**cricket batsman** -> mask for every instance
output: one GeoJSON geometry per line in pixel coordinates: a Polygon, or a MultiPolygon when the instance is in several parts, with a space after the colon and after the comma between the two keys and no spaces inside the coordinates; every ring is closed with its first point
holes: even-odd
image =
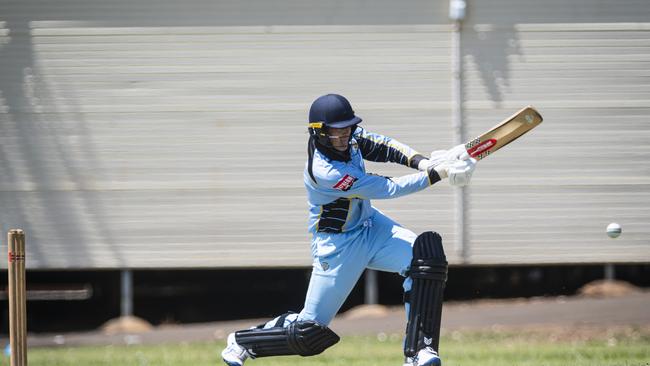
{"type": "Polygon", "coordinates": [[[286,313],[262,325],[230,334],[221,358],[230,366],[242,366],[248,358],[287,355],[309,356],[319,354],[339,341],[339,337],[328,326],[366,268],[398,273],[406,278],[403,284],[407,321],[404,345],[405,366],[441,366],[438,350],[443,293],[447,275],[447,263],[440,234],[429,231],[418,235],[400,225],[372,206],[370,199],[391,199],[420,191],[446,178],[452,186],[466,186],[470,181],[476,161],[468,156],[463,144],[448,150],[433,151],[429,160],[407,146],[391,138],[367,131],[359,125],[363,120],[356,116],[347,98],[336,94],[327,94],[316,99],[311,106],[309,114],[308,159],[305,166],[304,179],[309,205],[309,230],[312,234],[311,248],[313,260],[313,269],[303,309],[300,313],[286,313]],[[366,172],[364,160],[395,163],[419,170],[419,172],[398,177],[385,177],[366,172]]]}

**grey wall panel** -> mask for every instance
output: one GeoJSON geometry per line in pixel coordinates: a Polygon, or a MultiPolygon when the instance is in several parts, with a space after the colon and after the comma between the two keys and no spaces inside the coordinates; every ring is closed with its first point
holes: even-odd
{"type": "Polygon", "coordinates": [[[241,189],[201,190],[183,190],[171,191],[156,189],[147,191],[137,190],[29,192],[21,192],[10,198],[3,197],[3,207],[20,217],[28,234],[30,268],[72,268],[175,267],[192,268],[220,266],[224,267],[241,266],[304,265],[309,255],[308,237],[304,229],[305,216],[299,208],[304,208],[304,197],[299,189],[260,189],[247,189],[245,198],[241,189]]]}
{"type": "MultiPolygon", "coordinates": [[[[2,229],[24,227],[28,236],[28,265],[32,268],[107,268],[289,266],[309,266],[310,260],[307,207],[301,175],[306,157],[306,119],[310,102],[320,94],[337,91],[349,97],[369,128],[392,135],[425,150],[440,136],[431,125],[445,126],[448,105],[448,25],[408,25],[408,18],[393,25],[324,25],[224,26],[218,23],[185,26],[142,26],[138,23],[117,27],[81,16],[75,21],[34,18],[27,28],[8,30],[13,37],[3,62],[9,69],[0,75],[4,99],[0,143],[0,196],[2,229]]],[[[405,200],[385,207],[403,224],[416,227],[440,220],[449,228],[453,223],[441,215],[423,218],[418,202],[405,200]]],[[[398,167],[398,174],[412,173],[410,169],[398,167]]]]}
{"type": "Polygon", "coordinates": [[[536,106],[545,118],[543,124],[513,144],[479,164],[470,193],[470,248],[469,263],[525,263],[646,262],[650,259],[650,209],[650,148],[646,141],[650,134],[650,42],[650,30],[647,23],[627,23],[647,18],[648,4],[634,3],[592,4],[574,20],[565,19],[562,11],[570,12],[574,4],[550,6],[542,11],[530,2],[519,3],[532,11],[522,13],[523,21],[538,22],[531,24],[497,16],[493,9],[478,7],[472,16],[474,21],[464,28],[464,50],[466,125],[467,137],[476,136],[516,110],[528,104],[536,106]],[[623,226],[623,235],[614,241],[605,235],[605,228],[611,222],[617,222],[623,226]]]}
{"type": "Polygon", "coordinates": [[[650,209],[638,202],[647,203],[650,198],[647,184],[622,187],[612,184],[583,186],[579,185],[529,184],[518,186],[495,187],[482,182],[472,189],[471,198],[471,261],[475,263],[570,263],[593,262],[646,262],[648,258],[647,223],[650,216],[650,209]],[[624,227],[624,234],[616,240],[608,238],[604,233],[606,225],[613,221],[619,222],[624,227]]]}
{"type": "Polygon", "coordinates": [[[220,25],[227,26],[292,25],[339,25],[438,24],[446,22],[447,1],[407,0],[399,2],[387,0],[352,1],[336,0],[326,2],[314,0],[221,0],[217,1],[203,0],[189,0],[180,2],[171,0],[78,0],[25,0],[20,2],[12,1],[3,1],[0,5],[0,13],[9,21],[52,21],[69,20],[90,22],[94,26],[101,24],[110,26],[121,25],[144,26],[165,25],[220,25]]]}
{"type": "Polygon", "coordinates": [[[646,22],[650,17],[650,11],[646,0],[623,0],[611,1],[589,0],[573,0],[569,2],[561,0],[550,0],[542,1],[526,0],[522,1],[512,0],[493,0],[489,1],[478,1],[468,2],[468,23],[508,24],[545,23],[609,23],[632,22],[646,22]]]}
{"type": "MultiPolygon", "coordinates": [[[[368,129],[390,135],[425,153],[452,145],[450,38],[446,1],[371,2],[257,1],[92,1],[62,0],[0,2],[0,221],[3,231],[18,225],[28,232],[28,265],[32,268],[100,268],[308,266],[310,262],[302,172],[307,136],[304,127],[309,103],[320,94],[336,91],[349,97],[368,129]]],[[[600,2],[588,0],[543,2],[502,0],[469,3],[468,18],[462,29],[466,137],[475,136],[525,104],[535,104],[547,119],[536,131],[479,164],[469,196],[469,263],[647,262],[650,257],[647,224],[650,214],[648,147],[650,101],[650,13],[645,1],[600,2]],[[604,237],[604,227],[612,220],[623,224],[624,235],[615,241],[604,237]]],[[[451,263],[464,261],[455,255],[453,190],[445,182],[415,195],[396,200],[376,201],[375,205],[415,232],[433,229],[443,234],[451,263]]],[[[369,171],[394,176],[413,172],[404,167],[368,163],[369,171]]]]}

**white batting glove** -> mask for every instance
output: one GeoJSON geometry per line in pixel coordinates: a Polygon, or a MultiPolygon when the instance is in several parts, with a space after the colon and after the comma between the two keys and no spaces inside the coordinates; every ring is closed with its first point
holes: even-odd
{"type": "Polygon", "coordinates": [[[437,172],[441,179],[449,178],[450,185],[460,187],[468,185],[471,179],[477,160],[470,158],[467,160],[457,160],[453,162],[444,162],[432,168],[437,172]]]}
{"type": "Polygon", "coordinates": [[[435,167],[445,162],[453,162],[457,160],[466,160],[470,157],[466,150],[464,144],[460,144],[448,150],[437,150],[432,152],[429,159],[424,159],[419,162],[418,166],[418,170],[423,171],[427,170],[431,167],[435,167]]]}
{"type": "Polygon", "coordinates": [[[418,166],[418,170],[423,171],[427,171],[431,167],[435,167],[442,163],[446,161],[446,156],[448,152],[447,150],[436,150],[431,153],[429,159],[424,159],[419,162],[418,166]]]}
{"type": "Polygon", "coordinates": [[[447,171],[450,185],[458,187],[463,187],[469,185],[472,176],[476,165],[477,159],[469,158],[466,160],[458,160],[450,165],[447,171]]]}
{"type": "Polygon", "coordinates": [[[455,146],[447,151],[446,156],[445,156],[447,161],[464,160],[462,161],[469,159],[469,154],[468,154],[464,144],[460,144],[456,146],[455,146]]]}

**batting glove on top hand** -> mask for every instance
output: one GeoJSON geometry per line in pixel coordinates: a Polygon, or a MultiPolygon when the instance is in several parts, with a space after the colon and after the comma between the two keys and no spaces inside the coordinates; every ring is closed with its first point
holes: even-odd
{"type": "Polygon", "coordinates": [[[460,144],[448,150],[445,157],[447,162],[448,161],[463,160],[463,161],[468,159],[470,158],[469,154],[468,154],[464,144],[460,144]]]}
{"type": "Polygon", "coordinates": [[[438,166],[439,165],[446,161],[446,156],[448,152],[447,150],[437,150],[432,152],[429,159],[424,159],[419,162],[418,166],[418,170],[423,171],[427,171],[429,168],[438,166]]]}
{"type": "Polygon", "coordinates": [[[466,160],[470,157],[466,150],[464,144],[460,144],[448,150],[438,150],[434,151],[430,154],[430,158],[421,160],[418,165],[418,170],[423,171],[427,170],[431,167],[435,167],[441,164],[446,162],[450,163],[459,160],[466,160]]]}

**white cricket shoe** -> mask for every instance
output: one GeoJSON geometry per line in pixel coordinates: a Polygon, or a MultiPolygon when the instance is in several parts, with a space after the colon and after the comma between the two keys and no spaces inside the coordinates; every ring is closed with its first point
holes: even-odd
{"type": "Polygon", "coordinates": [[[246,349],[237,344],[235,336],[235,333],[230,333],[227,338],[227,344],[226,348],[222,351],[221,355],[224,362],[229,366],[242,366],[247,358],[249,358],[249,355],[246,349]]]}
{"type": "Polygon", "coordinates": [[[429,347],[424,347],[426,348],[421,349],[416,356],[413,361],[413,366],[441,366],[441,361],[437,353],[433,348],[429,347]]]}

